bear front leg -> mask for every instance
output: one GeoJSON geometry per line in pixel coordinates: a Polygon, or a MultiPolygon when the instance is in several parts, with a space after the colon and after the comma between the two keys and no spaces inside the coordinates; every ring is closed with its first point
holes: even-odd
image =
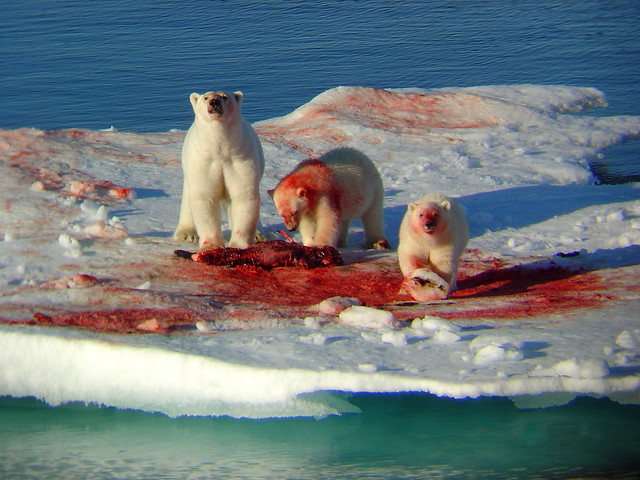
{"type": "Polygon", "coordinates": [[[254,244],[259,217],[259,210],[260,202],[259,198],[249,198],[241,200],[237,199],[232,201],[228,210],[229,221],[231,228],[231,237],[229,246],[236,248],[245,248],[254,244]]]}
{"type": "Polygon", "coordinates": [[[456,281],[458,266],[458,260],[453,249],[448,249],[432,251],[429,261],[430,264],[428,268],[437,274],[449,284],[451,293],[456,289],[456,281]]]}
{"type": "Polygon", "coordinates": [[[219,199],[201,194],[192,194],[190,201],[193,220],[199,239],[199,244],[200,250],[212,249],[223,247],[225,243],[222,235],[221,224],[221,209],[219,199]]]}
{"type": "Polygon", "coordinates": [[[298,228],[302,241],[303,245],[308,246],[314,246],[314,239],[316,235],[316,227],[317,227],[315,219],[312,215],[304,214],[300,220],[298,228]]]}
{"type": "Polygon", "coordinates": [[[260,167],[251,159],[235,158],[232,163],[224,166],[223,175],[224,189],[227,193],[229,204],[227,208],[227,214],[231,230],[230,247],[239,248],[245,248],[254,244],[256,232],[259,220],[260,198],[259,185],[261,174],[260,167]]]}
{"type": "Polygon", "coordinates": [[[405,277],[409,276],[416,270],[425,268],[429,269],[428,252],[426,254],[426,259],[418,256],[406,254],[401,248],[403,245],[401,244],[398,253],[399,265],[402,272],[405,277]]]}
{"type": "Polygon", "coordinates": [[[174,240],[183,242],[198,243],[198,236],[193,221],[190,204],[188,183],[187,183],[186,178],[183,182],[183,191],[181,201],[181,205],[178,225],[173,235],[174,240]]]}
{"type": "MultiPolygon", "coordinates": [[[[323,246],[328,245],[336,248],[339,246],[341,230],[340,229],[341,222],[338,213],[333,211],[329,206],[318,206],[316,218],[316,230],[312,246],[323,246]]],[[[346,230],[348,235],[348,227],[346,230]]]]}

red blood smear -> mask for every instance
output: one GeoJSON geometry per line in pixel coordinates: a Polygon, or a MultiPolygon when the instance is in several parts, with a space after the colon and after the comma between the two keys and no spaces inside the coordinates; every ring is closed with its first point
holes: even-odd
{"type": "Polygon", "coordinates": [[[195,322],[200,320],[213,321],[225,319],[259,322],[263,320],[299,318],[314,314],[309,307],[333,296],[356,297],[365,305],[389,310],[400,320],[407,321],[429,315],[455,320],[476,319],[494,319],[509,320],[563,314],[579,309],[599,307],[614,297],[615,282],[594,272],[570,270],[549,264],[548,260],[523,266],[506,265],[493,259],[465,258],[459,275],[458,290],[446,301],[422,304],[414,302],[399,289],[403,278],[394,255],[357,254],[345,257],[346,266],[309,269],[299,268],[275,268],[270,270],[253,267],[234,268],[211,266],[177,258],[160,265],[153,265],[157,285],[162,282],[171,288],[171,295],[155,296],[156,304],[144,305],[144,299],[137,308],[108,309],[94,308],[81,311],[57,311],[42,309],[25,323],[47,325],[73,326],[109,332],[142,333],[138,325],[153,319],[158,321],[160,333],[195,331],[195,322]],[[178,304],[170,304],[172,298],[179,299],[178,304]]]}
{"type": "Polygon", "coordinates": [[[185,267],[173,273],[182,280],[197,281],[201,286],[200,291],[208,291],[218,299],[239,304],[264,304],[276,306],[310,306],[332,296],[357,297],[365,304],[380,305],[396,299],[402,279],[400,271],[384,271],[375,272],[359,269],[355,266],[323,267],[311,269],[297,268],[282,268],[266,269],[251,267],[241,267],[233,269],[224,267],[214,267],[188,262],[185,267]]]}
{"type": "Polygon", "coordinates": [[[512,267],[487,270],[459,281],[459,290],[451,296],[467,303],[481,299],[490,300],[494,298],[498,300],[497,305],[472,308],[456,312],[444,312],[439,315],[449,319],[463,319],[484,318],[507,319],[533,317],[544,315],[548,316],[580,308],[593,308],[610,299],[602,294],[604,281],[600,276],[591,272],[577,271],[558,267],[542,268],[512,267]]]}
{"type": "Polygon", "coordinates": [[[310,270],[297,268],[280,268],[269,270],[244,268],[231,269],[190,264],[179,272],[185,277],[195,281],[218,298],[239,304],[252,304],[279,307],[300,307],[313,305],[333,296],[356,297],[365,305],[388,309],[403,321],[422,315],[434,315],[450,319],[472,319],[485,318],[512,319],[555,314],[579,308],[595,307],[612,298],[603,294],[604,282],[601,276],[592,272],[570,270],[553,265],[544,267],[520,266],[502,266],[494,260],[474,260],[465,262],[459,275],[458,290],[452,294],[451,301],[417,304],[399,290],[403,278],[397,266],[386,261],[355,263],[340,267],[319,268],[310,270]]]}
{"type": "Polygon", "coordinates": [[[138,309],[117,309],[57,312],[47,315],[40,313],[34,313],[35,323],[52,326],[79,327],[88,328],[104,332],[123,333],[145,333],[136,327],[144,322],[154,319],[158,320],[160,325],[159,332],[169,332],[179,330],[183,327],[191,328],[197,320],[189,311],[174,307],[156,309],[152,308],[138,309]]]}

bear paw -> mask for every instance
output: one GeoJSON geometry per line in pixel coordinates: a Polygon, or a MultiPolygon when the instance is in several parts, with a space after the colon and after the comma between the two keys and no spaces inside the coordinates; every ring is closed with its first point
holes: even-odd
{"type": "Polygon", "coordinates": [[[435,273],[424,269],[417,269],[409,276],[404,279],[402,286],[412,299],[419,302],[422,302],[447,299],[451,286],[441,277],[435,273]]]}
{"type": "Polygon", "coordinates": [[[386,239],[383,238],[373,243],[372,248],[376,250],[391,250],[391,246],[390,245],[386,239]]]}
{"type": "Polygon", "coordinates": [[[197,234],[194,230],[179,229],[174,232],[173,238],[180,242],[197,243],[199,242],[199,238],[197,234]]]}

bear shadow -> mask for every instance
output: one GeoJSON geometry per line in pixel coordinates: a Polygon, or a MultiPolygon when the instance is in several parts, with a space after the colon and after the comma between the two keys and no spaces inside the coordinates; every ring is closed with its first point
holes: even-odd
{"type": "Polygon", "coordinates": [[[548,356],[546,352],[541,351],[553,345],[551,343],[543,341],[525,341],[522,346],[521,349],[524,359],[540,358],[548,356]]]}
{"type": "Polygon", "coordinates": [[[497,231],[509,228],[521,228],[533,225],[592,206],[640,199],[640,190],[631,186],[617,186],[614,190],[605,185],[600,186],[586,185],[537,185],[510,188],[494,191],[477,193],[455,199],[465,208],[471,238],[481,235],[488,230],[497,231]],[[504,212],[503,216],[495,212],[504,212]]]}
{"type": "Polygon", "coordinates": [[[151,198],[157,198],[170,197],[170,195],[165,191],[161,189],[151,188],[139,188],[137,187],[133,189],[135,193],[136,198],[142,199],[151,198]]]}
{"type": "Polygon", "coordinates": [[[384,208],[384,225],[386,237],[393,249],[396,249],[399,242],[399,230],[404,216],[407,210],[407,205],[401,205],[397,206],[384,208]]]}
{"type": "MultiPolygon", "coordinates": [[[[615,189],[609,189],[607,185],[596,186],[590,185],[536,185],[510,188],[487,192],[481,192],[456,198],[463,208],[469,225],[470,238],[480,236],[488,230],[498,231],[510,228],[521,228],[533,225],[592,206],[640,199],[640,190],[631,185],[625,186],[617,185],[615,189]],[[606,195],[594,195],[595,191],[606,195]],[[504,212],[503,216],[495,212],[504,212]]],[[[397,245],[399,228],[406,211],[407,204],[384,208],[384,221],[387,240],[393,245],[397,245]]],[[[386,192],[385,197],[393,197],[397,192],[393,190],[386,192]]],[[[428,192],[419,192],[412,201],[416,200],[428,192]]]]}
{"type": "Polygon", "coordinates": [[[604,269],[614,269],[632,266],[640,264],[640,244],[609,250],[600,249],[590,253],[580,252],[568,257],[563,256],[552,259],[545,258],[527,263],[500,268],[492,268],[466,278],[458,280],[458,290],[456,296],[464,298],[468,296],[479,297],[491,297],[515,295],[522,294],[535,288],[551,282],[568,280],[575,276],[604,269]],[[477,291],[484,286],[493,286],[483,291],[477,291]]]}

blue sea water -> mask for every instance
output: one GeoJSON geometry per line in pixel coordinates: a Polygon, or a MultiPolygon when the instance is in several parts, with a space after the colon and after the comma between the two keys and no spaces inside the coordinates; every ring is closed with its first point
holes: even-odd
{"type": "MultiPolygon", "coordinates": [[[[637,0],[561,2],[553,1],[333,1],[326,2],[162,1],[29,1],[19,2],[0,1],[0,128],[36,127],[44,129],[117,127],[120,131],[155,132],[188,128],[192,115],[187,95],[214,89],[244,91],[244,114],[251,122],[284,115],[325,90],[342,84],[386,88],[429,88],[522,83],[591,86],[606,92],[610,105],[598,115],[640,115],[640,4],[637,0]]],[[[573,476],[639,475],[640,421],[637,407],[622,406],[607,400],[579,399],[567,406],[543,410],[518,410],[506,399],[456,401],[420,395],[358,395],[351,399],[363,412],[325,419],[239,420],[224,418],[179,418],[79,405],[52,408],[31,400],[0,399],[0,478],[561,478],[573,476]]],[[[610,182],[640,179],[640,150],[636,142],[609,150],[601,165],[593,165],[601,177],[610,182]]]]}

